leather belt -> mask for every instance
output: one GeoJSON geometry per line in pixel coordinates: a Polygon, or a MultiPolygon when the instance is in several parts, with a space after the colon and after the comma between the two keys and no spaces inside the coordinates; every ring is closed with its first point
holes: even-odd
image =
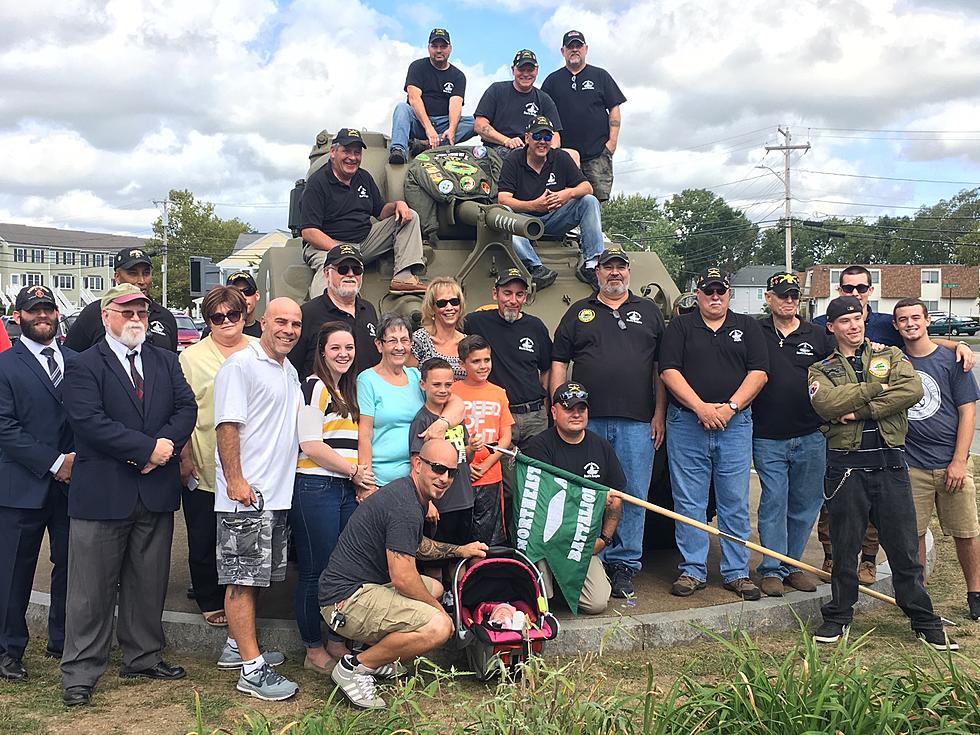
{"type": "Polygon", "coordinates": [[[513,404],[509,406],[510,410],[512,414],[524,414],[534,412],[544,407],[544,399],[538,399],[538,400],[520,404],[513,404]]]}

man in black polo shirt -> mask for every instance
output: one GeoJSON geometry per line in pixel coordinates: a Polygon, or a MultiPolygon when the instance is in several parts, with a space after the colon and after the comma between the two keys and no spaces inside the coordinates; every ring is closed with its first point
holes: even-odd
{"type": "MultiPolygon", "coordinates": [[[[247,310],[243,317],[245,321],[244,334],[257,338],[261,337],[261,325],[255,316],[256,306],[260,298],[254,278],[248,271],[237,271],[227,276],[226,285],[235,288],[240,291],[245,299],[247,310]]],[[[207,324],[201,334],[201,340],[210,335],[210,324],[207,324]]]]}
{"type": "MultiPolygon", "coordinates": [[[[147,252],[143,249],[126,247],[118,251],[113,260],[115,285],[127,283],[137,286],[149,299],[148,326],[146,336],[147,341],[155,346],[177,352],[177,327],[174,315],[165,307],[151,299],[149,294],[153,279],[152,262],[147,252]]],[[[77,352],[82,352],[105,338],[105,328],[102,321],[102,306],[99,300],[85,306],[72,324],[66,336],[64,345],[77,352]]]]}
{"type": "MultiPolygon", "coordinates": [[[[663,314],[652,300],[636,296],[629,289],[630,268],[627,254],[617,248],[602,252],[596,271],[599,287],[597,292],[572,304],[561,320],[555,334],[550,381],[553,391],[568,378],[568,363],[574,362],[574,380],[590,387],[590,430],[609,441],[614,448],[627,477],[627,485],[622,490],[646,501],[652,476],[654,453],[663,441],[666,405],[663,385],[657,376],[660,345],[665,329],[663,314]]],[[[613,547],[603,551],[602,557],[611,581],[613,597],[627,597],[633,593],[632,577],[640,570],[646,510],[627,503],[617,528],[613,547]]]]}
{"type": "Polygon", "coordinates": [[[575,29],[564,34],[561,51],[566,66],[551,73],[542,85],[542,90],[551,96],[564,120],[563,141],[564,148],[578,151],[583,172],[592,185],[595,196],[602,202],[609,199],[613,181],[613,156],[616,150],[621,124],[620,105],[627,100],[607,70],[585,63],[589,48],[582,33],[575,29]]]}
{"type": "Polygon", "coordinates": [[[288,356],[302,379],[313,373],[313,364],[316,348],[316,337],[324,322],[340,321],[351,325],[355,341],[355,359],[353,369],[356,374],[379,363],[380,357],[376,345],[376,326],[378,318],[374,305],[359,296],[363,278],[363,262],[359,251],[352,245],[343,244],[331,249],[326,255],[323,269],[326,288],[320,295],[301,306],[303,326],[300,337],[288,356]]]}
{"type": "MultiPolygon", "coordinates": [[[[550,147],[556,130],[547,117],[539,116],[530,121],[525,134],[526,150],[509,155],[504,161],[498,183],[498,202],[516,211],[539,217],[544,224],[544,234],[563,238],[574,227],[579,226],[583,261],[576,272],[578,279],[595,287],[595,268],[597,260],[604,248],[599,201],[592,195],[592,186],[567,152],[550,147]]],[[[528,239],[513,235],[514,249],[530,272],[537,288],[545,288],[554,282],[557,274],[544,266],[528,239]]]]}
{"type": "MultiPolygon", "coordinates": [[[[750,534],[748,497],[752,441],[752,413],[749,405],[766,383],[769,366],[768,352],[759,322],[748,315],[736,314],[729,309],[730,293],[729,275],[718,267],[707,268],[699,275],[696,310],[674,317],[667,329],[660,355],[661,376],[671,395],[667,421],[668,456],[675,512],[705,523],[710,484],[714,482],[719,530],[746,541],[750,534]]],[[[709,542],[707,533],[677,522],[674,535],[682,558],[679,577],[670,589],[673,595],[688,596],[706,586],[709,542]]],[[[748,551],[743,545],[721,539],[721,572],[725,586],[746,600],[758,600],[762,595],[748,575],[748,551]]]]}
{"type": "Polygon", "coordinates": [[[301,202],[301,232],[304,243],[304,260],[315,273],[310,288],[311,299],[322,293],[326,284],[322,271],[327,252],[341,243],[357,245],[364,262],[371,262],[389,251],[394,250],[394,275],[390,284],[390,291],[423,293],[426,289],[415,274],[424,267],[419,216],[401,200],[385,203],[372,176],[360,167],[365,145],[358,130],[343,127],[332,140],[329,153],[330,162],[315,172],[307,182],[301,202]]]}
{"type": "MultiPolygon", "coordinates": [[[[809,366],[833,353],[835,342],[825,329],[802,320],[797,316],[802,286],[796,273],[780,272],[768,278],[765,298],[772,317],[759,321],[768,349],[770,366],[767,383],[752,404],[754,466],[761,482],[761,496],[758,509],[758,531],[761,545],[800,560],[823,502],[826,443],[819,428],[822,421],[811,406],[807,391],[809,366]]],[[[798,590],[815,591],[816,583],[801,570],[764,555],[757,570],[761,578],[760,587],[767,596],[782,596],[785,584],[798,590]]]]}
{"type": "MultiPolygon", "coordinates": [[[[475,129],[486,146],[513,149],[525,147],[524,133],[530,120],[540,115],[547,117],[554,123],[556,132],[561,130],[561,122],[555,103],[548,94],[534,87],[539,68],[535,53],[524,48],[515,55],[512,66],[513,80],[492,83],[481,97],[475,112],[475,129]]],[[[550,145],[555,148],[560,148],[560,136],[556,134],[550,145]]]]}
{"type": "Polygon", "coordinates": [[[425,140],[430,148],[444,144],[455,145],[472,137],[474,133],[474,117],[461,115],[467,78],[460,70],[449,62],[452,47],[449,32],[442,28],[435,28],[429,33],[428,58],[417,59],[409,67],[404,89],[407,95],[407,102],[398,103],[393,113],[389,163],[404,164],[408,159],[409,137],[425,140]]]}

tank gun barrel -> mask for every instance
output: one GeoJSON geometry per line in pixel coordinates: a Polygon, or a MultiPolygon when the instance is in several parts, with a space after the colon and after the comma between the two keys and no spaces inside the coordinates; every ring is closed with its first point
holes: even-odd
{"type": "Polygon", "coordinates": [[[489,229],[497,232],[520,236],[532,240],[537,240],[544,234],[544,224],[539,218],[515,212],[504,206],[497,204],[482,204],[471,201],[463,201],[455,204],[455,221],[478,227],[482,224],[489,229]]]}

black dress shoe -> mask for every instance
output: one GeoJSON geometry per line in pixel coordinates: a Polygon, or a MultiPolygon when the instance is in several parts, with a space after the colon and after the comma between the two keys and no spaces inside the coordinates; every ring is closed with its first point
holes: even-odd
{"type": "Polygon", "coordinates": [[[46,649],[44,655],[46,658],[50,658],[58,660],[61,660],[63,656],[63,651],[56,650],[50,649],[46,649]]]}
{"type": "Polygon", "coordinates": [[[186,677],[186,670],[179,666],[171,666],[162,660],[153,666],[142,670],[132,670],[124,667],[120,672],[120,676],[124,678],[137,678],[139,677],[162,680],[177,680],[186,677]]]}
{"type": "Polygon", "coordinates": [[[4,653],[0,658],[0,679],[10,682],[20,682],[27,679],[27,672],[20,659],[15,658],[8,654],[4,653]]]}
{"type": "Polygon", "coordinates": [[[69,707],[84,705],[88,705],[90,703],[92,687],[81,685],[66,687],[63,692],[63,703],[69,707]]]}

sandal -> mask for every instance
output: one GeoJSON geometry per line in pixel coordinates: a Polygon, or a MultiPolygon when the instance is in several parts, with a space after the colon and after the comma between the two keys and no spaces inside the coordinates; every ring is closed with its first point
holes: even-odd
{"type": "Polygon", "coordinates": [[[227,627],[228,623],[226,614],[224,609],[219,609],[219,610],[207,612],[202,612],[202,616],[207,624],[210,626],[220,628],[227,627]]]}

